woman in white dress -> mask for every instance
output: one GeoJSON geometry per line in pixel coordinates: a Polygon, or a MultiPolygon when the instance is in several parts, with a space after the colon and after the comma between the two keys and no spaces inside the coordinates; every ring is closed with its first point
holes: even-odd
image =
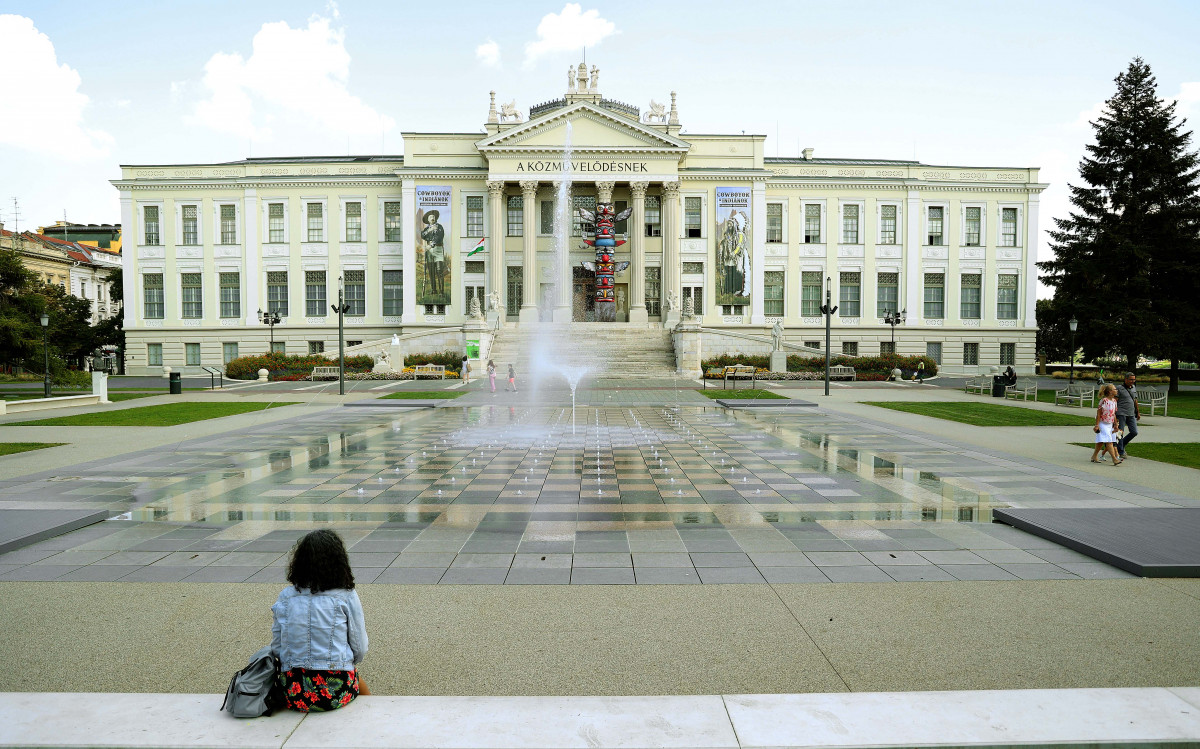
{"type": "Polygon", "coordinates": [[[1115,385],[1107,384],[1100,389],[1101,400],[1096,415],[1096,423],[1093,430],[1095,434],[1095,447],[1091,459],[1092,463],[1099,463],[1098,457],[1102,451],[1112,456],[1113,465],[1119,465],[1121,461],[1118,456],[1115,447],[1115,438],[1113,432],[1117,406],[1115,385]]]}

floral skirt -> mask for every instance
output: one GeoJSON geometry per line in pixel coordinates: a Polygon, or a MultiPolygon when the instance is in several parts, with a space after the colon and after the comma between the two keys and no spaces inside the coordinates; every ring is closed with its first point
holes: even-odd
{"type": "Polygon", "coordinates": [[[327,670],[312,670],[301,668],[295,668],[280,672],[279,676],[280,684],[284,692],[285,704],[286,708],[306,712],[330,711],[349,704],[359,693],[359,682],[355,671],[327,670]]]}

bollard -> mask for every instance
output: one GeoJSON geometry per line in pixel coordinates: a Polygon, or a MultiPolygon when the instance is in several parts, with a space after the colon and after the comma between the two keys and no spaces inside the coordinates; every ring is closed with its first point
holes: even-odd
{"type": "Polygon", "coordinates": [[[258,370],[258,382],[267,382],[269,379],[269,374],[268,370],[264,368],[258,370]]]}

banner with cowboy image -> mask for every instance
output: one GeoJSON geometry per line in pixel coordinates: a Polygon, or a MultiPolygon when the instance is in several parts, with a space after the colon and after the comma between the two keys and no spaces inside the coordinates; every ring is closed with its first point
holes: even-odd
{"type": "Polygon", "coordinates": [[[716,301],[717,305],[748,305],[750,301],[752,280],[751,257],[751,187],[716,187],[717,261],[718,271],[716,301]]]}
{"type": "Polygon", "coordinates": [[[451,186],[416,186],[416,207],[417,246],[415,267],[417,286],[416,303],[423,305],[449,305],[451,301],[451,264],[448,252],[448,240],[446,228],[451,226],[451,186]]]}

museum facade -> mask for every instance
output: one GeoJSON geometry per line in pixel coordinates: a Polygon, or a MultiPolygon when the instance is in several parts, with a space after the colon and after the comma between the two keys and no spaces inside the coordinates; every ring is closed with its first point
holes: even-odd
{"type": "Polygon", "coordinates": [[[596,69],[572,69],[567,94],[521,113],[492,99],[483,133],[404,133],[404,156],[253,158],[217,164],[123,166],[118,188],[126,231],[124,284],[127,372],[136,373],[195,368],[273,349],[292,354],[336,351],[339,283],[346,304],[345,335],[350,344],[464,323],[477,307],[499,326],[595,320],[596,274],[582,264],[597,259],[587,240],[593,228],[574,210],[611,202],[629,217],[617,222],[611,299],[617,325],[673,327],[688,313],[706,329],[766,335],[781,321],[788,343],[818,348],[824,345],[823,304],[827,288],[838,308],[832,320],[833,352],[857,355],[928,353],[952,371],[975,372],[1006,364],[1030,372],[1034,359],[1039,184],[1037,168],[931,166],[912,161],[816,157],[810,148],[799,158],[766,157],[766,136],[682,133],[675,97],[646,111],[600,96],[596,69]],[[264,325],[259,311],[276,314],[278,325],[264,325]]]}

